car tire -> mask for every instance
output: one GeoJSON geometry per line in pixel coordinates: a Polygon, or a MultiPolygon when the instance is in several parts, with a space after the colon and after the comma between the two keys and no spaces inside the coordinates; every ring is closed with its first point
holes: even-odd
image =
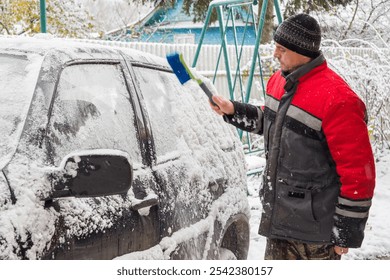
{"type": "Polygon", "coordinates": [[[225,248],[220,247],[222,248],[219,248],[218,257],[219,260],[237,260],[237,256],[230,250],[225,248]]]}

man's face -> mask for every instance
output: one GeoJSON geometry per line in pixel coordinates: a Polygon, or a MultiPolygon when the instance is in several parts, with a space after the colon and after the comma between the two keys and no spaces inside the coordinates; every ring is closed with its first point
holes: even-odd
{"type": "Polygon", "coordinates": [[[310,58],[302,55],[288,49],[281,45],[277,43],[274,52],[274,57],[278,60],[280,64],[280,68],[283,72],[287,72],[290,73],[296,69],[300,66],[307,63],[312,60],[310,58]]]}

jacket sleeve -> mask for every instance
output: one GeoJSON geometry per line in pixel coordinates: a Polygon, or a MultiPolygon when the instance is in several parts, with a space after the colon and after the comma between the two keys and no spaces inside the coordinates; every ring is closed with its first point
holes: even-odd
{"type": "Polygon", "coordinates": [[[338,200],[335,211],[334,220],[335,218],[333,233],[335,244],[342,247],[352,248],[356,248],[360,247],[364,237],[364,231],[368,216],[375,185],[375,170],[374,159],[370,143],[366,122],[366,111],[364,103],[355,95],[349,95],[346,99],[340,102],[334,102],[322,121],[323,128],[331,155],[335,163],[337,172],[340,178],[341,186],[338,200]]]}
{"type": "Polygon", "coordinates": [[[238,101],[232,101],[235,111],[234,115],[224,115],[224,120],[229,123],[242,130],[250,132],[259,134],[263,134],[263,114],[262,110],[258,107],[250,104],[237,102],[238,101]]]}

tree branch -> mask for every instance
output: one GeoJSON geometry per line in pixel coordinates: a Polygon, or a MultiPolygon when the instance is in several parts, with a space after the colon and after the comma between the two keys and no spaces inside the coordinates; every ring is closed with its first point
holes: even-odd
{"type": "Polygon", "coordinates": [[[353,22],[356,16],[359,4],[359,0],[356,0],[356,4],[353,16],[349,24],[347,29],[345,31],[343,37],[342,35],[342,39],[345,39],[347,35],[348,31],[350,31],[352,27],[353,22]]]}
{"type": "Polygon", "coordinates": [[[8,29],[5,24],[0,21],[0,26],[4,27],[2,28],[5,29],[8,35],[10,35],[10,33],[8,29]]]}

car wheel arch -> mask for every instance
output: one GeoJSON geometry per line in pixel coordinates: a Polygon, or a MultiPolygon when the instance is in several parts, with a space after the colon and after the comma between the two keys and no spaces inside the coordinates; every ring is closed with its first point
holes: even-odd
{"type": "Polygon", "coordinates": [[[210,249],[208,256],[209,259],[221,259],[221,255],[223,251],[231,251],[235,255],[236,259],[241,260],[247,259],[248,251],[249,250],[250,232],[249,219],[247,215],[242,213],[238,213],[231,216],[223,226],[220,221],[215,222],[214,236],[215,240],[214,245],[210,249]]]}

